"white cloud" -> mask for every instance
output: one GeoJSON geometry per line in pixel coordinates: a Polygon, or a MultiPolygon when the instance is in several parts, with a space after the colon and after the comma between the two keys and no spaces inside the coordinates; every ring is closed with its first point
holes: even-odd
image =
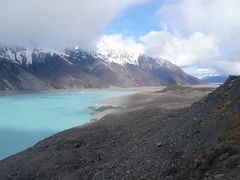
{"type": "MultiPolygon", "coordinates": [[[[215,43],[210,43],[214,41],[203,41],[210,45],[195,54],[193,50],[195,49],[191,50],[195,55],[201,57],[194,61],[194,65],[199,67],[199,71],[200,73],[206,70],[201,68],[203,64],[213,70],[220,74],[239,74],[240,70],[239,63],[240,65],[240,60],[239,56],[240,52],[239,45],[240,47],[240,10],[240,0],[178,0],[176,1],[167,1],[162,5],[157,13],[162,23],[167,24],[172,30],[175,34],[179,33],[189,37],[194,36],[195,32],[200,32],[206,37],[215,37],[215,43]],[[208,54],[211,56],[212,49],[214,44],[219,50],[218,56],[212,59],[207,58],[208,54]],[[209,51],[206,49],[210,47],[209,51]]],[[[188,55],[186,59],[182,61],[184,62],[188,61],[188,55]]]]}
{"type": "Polygon", "coordinates": [[[207,76],[225,75],[236,75],[240,73],[240,62],[234,61],[233,62],[224,60],[216,60],[208,64],[206,62],[206,66],[201,66],[193,68],[188,68],[184,69],[186,72],[191,74],[199,78],[201,78],[207,76]]]}
{"type": "Polygon", "coordinates": [[[218,56],[219,52],[216,38],[213,36],[206,35],[202,33],[198,32],[193,33],[192,35],[186,38],[180,36],[174,35],[166,31],[153,31],[140,37],[141,41],[145,43],[146,47],[145,53],[152,56],[161,57],[169,60],[179,66],[188,66],[205,63],[210,60],[218,56]]]}
{"type": "Polygon", "coordinates": [[[176,36],[166,31],[153,31],[139,38],[140,41],[138,43],[131,37],[124,37],[120,34],[110,35],[104,35],[101,39],[98,44],[98,48],[101,52],[104,49],[112,49],[122,51],[130,52],[135,55],[144,54],[155,57],[159,57],[167,59],[179,66],[188,66],[205,63],[211,59],[218,57],[219,53],[216,39],[212,36],[208,36],[198,32],[194,34],[188,38],[184,38],[179,36],[176,36]]]}
{"type": "Polygon", "coordinates": [[[38,45],[39,43],[44,46],[57,47],[62,47],[79,45],[82,48],[90,48],[98,39],[100,37],[101,31],[107,24],[110,20],[124,9],[132,5],[145,2],[146,0],[90,0],[37,0],[0,0],[0,44],[29,45],[38,45]]]}
{"type": "MultiPolygon", "coordinates": [[[[197,77],[201,78],[205,76],[217,75],[240,74],[240,62],[237,55],[238,55],[240,51],[237,48],[233,53],[231,59],[227,59],[222,56],[221,55],[218,48],[218,42],[214,36],[206,35],[202,33],[198,32],[194,33],[187,38],[172,34],[165,30],[166,31],[153,31],[143,36],[139,37],[139,41],[137,42],[131,37],[125,37],[121,34],[107,35],[102,36],[97,46],[98,50],[107,56],[111,56],[111,50],[115,50],[121,54],[122,51],[127,52],[130,57],[135,61],[140,54],[146,54],[150,56],[164,58],[179,66],[184,67],[185,71],[197,77]]],[[[115,59],[112,61],[116,61],[122,56],[118,56],[113,58],[115,59]]]]}
{"type": "Polygon", "coordinates": [[[173,26],[175,28],[181,29],[185,29],[189,30],[193,32],[196,31],[200,31],[209,34],[209,33],[221,36],[232,35],[232,36],[240,34],[240,23],[239,19],[240,15],[240,0],[179,0],[177,1],[170,1],[162,6],[159,10],[158,13],[163,21],[167,21],[166,23],[173,26]]]}
{"type": "Polygon", "coordinates": [[[223,75],[228,74],[226,75],[231,74],[235,75],[240,74],[240,61],[230,61],[224,60],[226,61],[222,60],[224,61],[218,61],[214,66],[214,68],[221,74],[225,74],[223,75]]]}
{"type": "Polygon", "coordinates": [[[196,77],[201,78],[208,76],[216,76],[220,74],[216,71],[216,70],[209,67],[201,67],[197,68],[193,70],[187,71],[189,70],[184,70],[188,73],[191,74],[196,77]]]}
{"type": "Polygon", "coordinates": [[[103,48],[117,50],[121,51],[130,52],[134,54],[139,54],[137,55],[144,53],[144,48],[143,44],[137,43],[132,37],[128,37],[124,38],[122,34],[116,34],[112,35],[106,35],[102,36],[100,40],[97,45],[98,50],[99,49],[103,48]]]}
{"type": "Polygon", "coordinates": [[[135,42],[133,38],[132,37],[128,37],[124,38],[122,34],[116,34],[112,35],[104,35],[100,40],[97,45],[97,51],[103,56],[107,58],[108,58],[108,60],[112,62],[116,62],[122,64],[128,63],[135,64],[137,63],[138,56],[143,53],[144,53],[144,47],[142,44],[135,42]],[[114,53],[111,52],[115,51],[114,52],[114,53]]]}

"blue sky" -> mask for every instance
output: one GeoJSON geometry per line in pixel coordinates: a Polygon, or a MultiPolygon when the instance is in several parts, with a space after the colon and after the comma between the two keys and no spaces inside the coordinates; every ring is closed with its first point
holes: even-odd
{"type": "MultiPolygon", "coordinates": [[[[108,35],[121,34],[122,44],[126,43],[128,38],[132,38],[137,44],[144,44],[146,51],[149,55],[160,57],[167,59],[183,68],[187,72],[196,76],[201,77],[211,75],[240,74],[240,59],[238,58],[240,41],[240,31],[235,28],[240,28],[240,24],[238,19],[240,15],[238,8],[240,8],[240,1],[236,0],[231,0],[227,1],[221,0],[162,0],[148,0],[147,2],[134,5],[125,9],[108,22],[108,24],[102,31],[102,35],[108,35]],[[234,40],[234,43],[228,43],[234,40]],[[219,13],[223,18],[220,18],[219,13]],[[233,52],[236,54],[231,54],[233,52]]],[[[113,41],[108,42],[113,44],[113,41]]]]}
{"type": "Polygon", "coordinates": [[[157,31],[162,29],[160,20],[159,19],[156,15],[156,13],[163,2],[164,1],[156,0],[149,1],[150,2],[134,6],[126,9],[111,20],[106,27],[101,31],[105,34],[108,34],[121,33],[125,36],[129,36],[133,37],[137,40],[139,36],[144,35],[153,30],[157,31]]]}

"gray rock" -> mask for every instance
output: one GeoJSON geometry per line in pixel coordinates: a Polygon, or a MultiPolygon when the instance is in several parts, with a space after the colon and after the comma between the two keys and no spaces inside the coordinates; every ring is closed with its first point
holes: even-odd
{"type": "Polygon", "coordinates": [[[159,148],[163,146],[163,142],[162,144],[161,142],[157,144],[156,147],[159,148]]]}
{"type": "Polygon", "coordinates": [[[218,179],[223,178],[225,176],[222,174],[218,174],[213,178],[218,179]]]}

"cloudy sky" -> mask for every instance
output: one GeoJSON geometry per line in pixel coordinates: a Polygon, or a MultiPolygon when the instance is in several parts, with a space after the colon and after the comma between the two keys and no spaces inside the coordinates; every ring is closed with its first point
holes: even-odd
{"type": "Polygon", "coordinates": [[[240,1],[238,0],[113,0],[24,0],[0,0],[0,43],[6,45],[45,46],[51,48],[58,49],[78,46],[83,49],[93,49],[102,43],[109,44],[113,47],[127,49],[156,57],[161,57],[167,59],[181,67],[186,71],[196,76],[201,77],[208,75],[231,74],[240,74],[240,1]]]}

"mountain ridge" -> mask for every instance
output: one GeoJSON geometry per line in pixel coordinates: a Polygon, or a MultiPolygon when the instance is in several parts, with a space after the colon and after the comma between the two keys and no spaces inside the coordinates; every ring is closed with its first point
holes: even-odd
{"type": "MultiPolygon", "coordinates": [[[[17,64],[26,71],[37,78],[47,79],[54,87],[48,87],[53,90],[56,87],[66,89],[72,88],[76,89],[83,88],[106,88],[114,86],[119,87],[129,87],[152,86],[175,84],[196,84],[200,83],[200,80],[187,74],[180,68],[168,61],[160,58],[154,58],[144,55],[140,55],[136,58],[123,51],[119,51],[114,54],[115,51],[110,51],[110,55],[104,55],[97,52],[88,52],[77,49],[68,49],[64,52],[53,51],[46,49],[36,48],[31,50],[24,48],[14,48],[0,47],[0,58],[4,61],[8,60],[10,62],[17,64]],[[120,56],[121,62],[117,56],[120,56]]],[[[10,88],[14,85],[10,85],[8,89],[18,90],[22,87],[10,88]]],[[[5,77],[0,77],[3,81],[5,77]]]]}

